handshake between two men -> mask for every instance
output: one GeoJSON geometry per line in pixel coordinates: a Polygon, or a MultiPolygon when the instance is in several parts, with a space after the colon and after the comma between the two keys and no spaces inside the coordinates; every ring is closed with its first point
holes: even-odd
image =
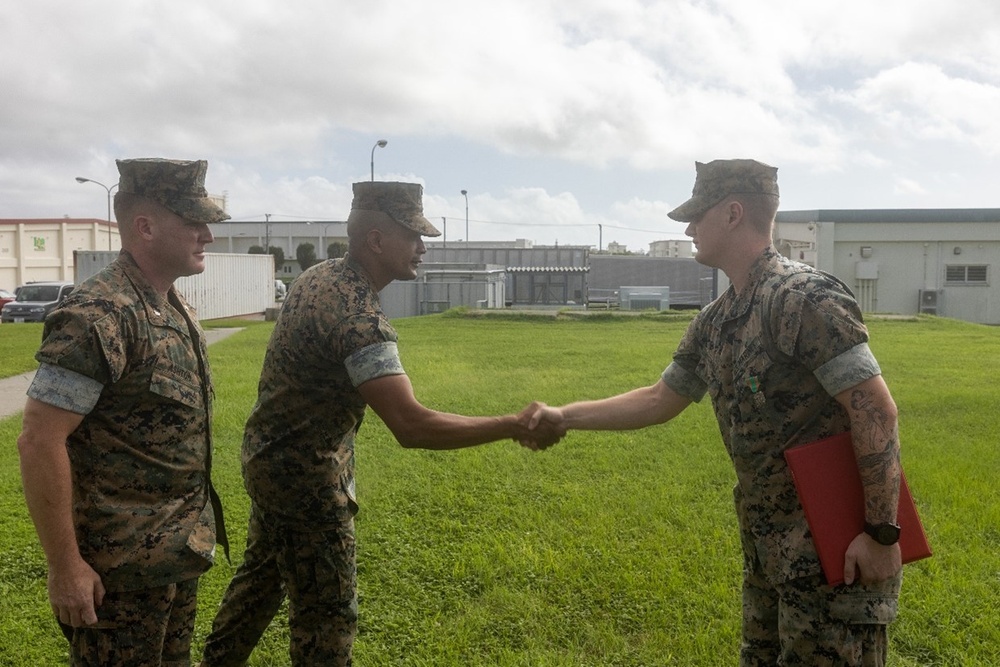
{"type": "Polygon", "coordinates": [[[522,430],[515,439],[523,446],[535,451],[541,451],[557,443],[567,432],[566,422],[560,410],[540,402],[534,401],[523,409],[518,415],[518,423],[522,430]]]}

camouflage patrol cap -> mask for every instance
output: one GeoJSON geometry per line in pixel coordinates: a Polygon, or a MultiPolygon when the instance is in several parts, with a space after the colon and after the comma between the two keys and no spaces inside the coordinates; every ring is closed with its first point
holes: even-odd
{"type": "Polygon", "coordinates": [[[696,179],[691,198],[667,214],[670,218],[683,222],[696,221],[707,211],[730,195],[737,194],[766,194],[778,197],[779,193],[776,175],[776,168],[752,159],[725,159],[704,163],[696,162],[696,179]]]}
{"type": "Polygon", "coordinates": [[[175,214],[192,221],[206,223],[215,223],[231,218],[208,195],[204,185],[207,169],[207,160],[186,161],[156,158],[116,160],[120,174],[119,192],[135,194],[160,203],[175,214]]]}
{"type": "Polygon", "coordinates": [[[382,214],[403,226],[424,236],[440,236],[441,232],[424,217],[422,209],[422,186],[416,183],[364,181],[353,184],[353,195],[352,210],[347,222],[357,221],[371,213],[382,214]]]}

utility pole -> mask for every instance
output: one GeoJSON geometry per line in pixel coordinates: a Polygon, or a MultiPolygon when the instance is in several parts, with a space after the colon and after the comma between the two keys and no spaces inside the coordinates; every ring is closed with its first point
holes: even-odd
{"type": "Polygon", "coordinates": [[[269,223],[271,214],[265,213],[265,244],[264,251],[265,249],[265,254],[269,254],[270,250],[270,228],[269,223]]]}
{"type": "Polygon", "coordinates": [[[468,246],[469,240],[469,211],[468,194],[467,190],[463,189],[461,193],[465,198],[465,236],[466,246],[468,246]]]}

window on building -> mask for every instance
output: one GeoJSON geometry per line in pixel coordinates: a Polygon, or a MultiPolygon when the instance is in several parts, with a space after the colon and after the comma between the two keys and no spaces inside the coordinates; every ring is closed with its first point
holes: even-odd
{"type": "Polygon", "coordinates": [[[948,265],[946,268],[946,283],[954,285],[986,285],[988,276],[988,265],[948,265]]]}

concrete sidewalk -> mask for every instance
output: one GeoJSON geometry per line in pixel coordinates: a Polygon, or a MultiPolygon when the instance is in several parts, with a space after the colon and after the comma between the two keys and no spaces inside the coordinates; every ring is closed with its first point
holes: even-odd
{"type": "MultiPolygon", "coordinates": [[[[9,417],[22,411],[26,400],[26,392],[30,385],[35,373],[31,372],[0,380],[0,419],[9,417]]],[[[209,345],[244,329],[238,328],[227,328],[205,329],[206,338],[209,345]]]]}

